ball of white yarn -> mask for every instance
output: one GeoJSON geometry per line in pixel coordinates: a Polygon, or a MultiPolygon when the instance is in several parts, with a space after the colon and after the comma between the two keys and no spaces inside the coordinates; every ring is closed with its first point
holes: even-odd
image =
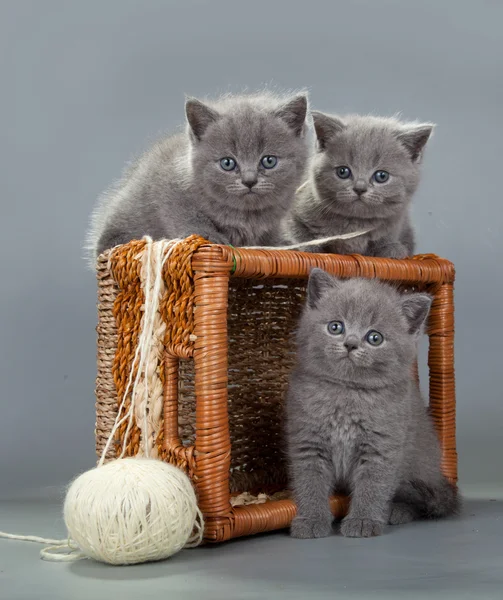
{"type": "Polygon", "coordinates": [[[191,538],[195,527],[199,526],[196,538],[200,538],[200,517],[195,494],[189,479],[180,469],[159,460],[144,458],[127,458],[116,460],[82,474],[70,485],[64,504],[64,517],[70,538],[78,545],[84,554],[99,561],[117,565],[159,560],[167,558],[195,540],[191,538]]]}

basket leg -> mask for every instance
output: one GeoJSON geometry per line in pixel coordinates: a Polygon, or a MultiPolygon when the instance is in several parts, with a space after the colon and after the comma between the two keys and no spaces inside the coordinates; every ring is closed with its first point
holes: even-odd
{"type": "Polygon", "coordinates": [[[180,438],[179,433],[178,419],[179,407],[178,386],[179,358],[166,351],[164,355],[164,379],[163,432],[162,455],[165,460],[181,469],[192,479],[194,478],[195,464],[194,453],[195,449],[193,445],[184,446],[180,438]]]}
{"type": "Polygon", "coordinates": [[[194,331],[196,338],[194,346],[196,409],[196,457],[195,480],[200,508],[204,515],[207,530],[223,518],[232,518],[229,484],[231,457],[231,447],[228,412],[228,361],[227,314],[229,273],[227,265],[215,261],[209,262],[203,271],[196,271],[194,279],[194,331]]]}
{"type": "Polygon", "coordinates": [[[442,469],[445,476],[453,483],[457,483],[456,418],[455,387],[454,358],[454,314],[453,283],[446,283],[441,285],[435,295],[430,314],[428,330],[430,344],[429,348],[428,363],[430,371],[430,410],[439,437],[442,454],[442,469]]]}

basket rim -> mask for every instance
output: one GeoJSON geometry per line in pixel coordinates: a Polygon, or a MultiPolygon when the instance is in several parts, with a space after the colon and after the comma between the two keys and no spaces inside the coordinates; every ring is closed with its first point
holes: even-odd
{"type": "Polygon", "coordinates": [[[433,254],[420,254],[404,259],[395,259],[357,255],[318,254],[289,250],[272,250],[244,248],[210,244],[204,244],[192,256],[192,264],[194,271],[203,270],[211,254],[211,262],[219,262],[222,267],[225,263],[231,277],[250,278],[308,278],[311,268],[318,267],[341,277],[358,277],[377,278],[407,283],[434,283],[438,284],[453,283],[455,279],[455,267],[451,261],[433,254]]]}
{"type": "MultiPolygon", "coordinates": [[[[214,244],[207,242],[199,246],[192,256],[192,266],[194,270],[204,270],[209,261],[226,269],[231,277],[250,278],[308,278],[311,268],[318,267],[340,277],[363,277],[378,278],[411,283],[455,283],[455,267],[452,261],[432,253],[424,253],[401,259],[365,256],[356,254],[341,255],[326,253],[311,253],[293,250],[282,250],[255,248],[245,248],[214,244]]],[[[112,249],[105,250],[98,258],[99,262],[107,260],[115,249],[136,243],[140,240],[132,241],[112,249]]]]}

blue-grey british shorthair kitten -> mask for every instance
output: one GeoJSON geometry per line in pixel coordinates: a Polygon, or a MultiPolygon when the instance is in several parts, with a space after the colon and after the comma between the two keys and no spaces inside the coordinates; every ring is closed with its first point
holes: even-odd
{"type": "Polygon", "coordinates": [[[433,124],[403,123],[396,119],[355,115],[342,118],[314,111],[312,115],[317,139],[317,150],[312,159],[308,181],[298,190],[291,213],[285,222],[286,237],[293,243],[360,231],[369,231],[365,235],[346,240],[336,241],[322,247],[312,247],[311,251],[322,251],[343,254],[359,254],[395,258],[403,258],[415,252],[414,234],[409,214],[411,199],[419,184],[421,160],[425,146],[432,132],[433,124]]]}
{"type": "Polygon", "coordinates": [[[196,99],[188,99],[185,104],[187,131],[162,139],[128,168],[122,179],[102,196],[92,217],[88,245],[94,258],[104,250],[148,235],[154,239],[183,238],[196,233],[215,243],[238,246],[275,245],[279,242],[279,223],[290,207],[295,191],[303,179],[309,152],[306,137],[307,96],[303,93],[282,99],[268,92],[254,95],[226,96],[215,102],[202,102],[196,99]]]}
{"type": "Polygon", "coordinates": [[[341,534],[351,537],[367,537],[381,534],[386,524],[401,524],[420,518],[439,518],[458,512],[457,490],[442,474],[439,442],[432,422],[411,371],[416,356],[418,339],[430,308],[432,297],[424,293],[399,294],[397,290],[376,280],[338,280],[319,269],[313,269],[309,279],[307,301],[298,329],[298,363],[292,374],[287,399],[287,434],[291,485],[298,510],[291,527],[291,535],[300,538],[315,538],[331,534],[333,518],[329,508],[329,497],[333,491],[351,496],[350,512],[342,521],[341,534]]]}

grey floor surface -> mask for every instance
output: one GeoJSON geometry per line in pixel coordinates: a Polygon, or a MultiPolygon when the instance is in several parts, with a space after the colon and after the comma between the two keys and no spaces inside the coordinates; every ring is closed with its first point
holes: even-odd
{"type": "MultiPolygon", "coordinates": [[[[230,542],[226,544],[184,551],[162,563],[125,567],[112,567],[85,560],[74,563],[50,563],[39,560],[39,544],[0,540],[0,600],[51,599],[79,600],[178,599],[190,600],[243,599],[248,600],[350,598],[410,598],[503,599],[503,501],[492,494],[466,498],[462,517],[437,523],[418,523],[390,529],[380,538],[357,540],[343,538],[336,533],[326,540],[291,540],[284,531],[230,542]]],[[[58,502],[46,498],[0,501],[0,528],[11,532],[63,538],[65,532],[58,502]]]]}

